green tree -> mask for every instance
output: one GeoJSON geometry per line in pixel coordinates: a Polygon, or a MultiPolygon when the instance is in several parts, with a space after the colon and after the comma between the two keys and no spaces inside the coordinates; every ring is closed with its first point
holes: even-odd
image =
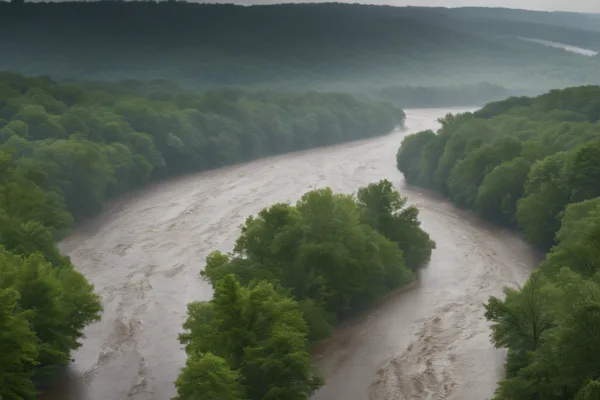
{"type": "Polygon", "coordinates": [[[569,202],[569,190],[564,181],[564,171],[569,157],[569,153],[559,153],[535,164],[532,168],[525,187],[525,196],[518,203],[516,216],[519,224],[522,228],[528,241],[546,248],[550,248],[554,241],[554,236],[560,226],[559,216],[569,202]]]}
{"type": "Polygon", "coordinates": [[[374,197],[369,198],[364,194],[365,201],[378,201],[377,197],[394,202],[398,209],[379,210],[377,203],[369,204],[372,210],[351,196],[334,194],[329,188],[307,192],[296,205],[277,204],[263,210],[255,217],[248,217],[232,254],[212,253],[207,259],[207,266],[201,274],[214,284],[227,274],[234,273],[245,285],[253,279],[268,280],[290,292],[310,315],[309,321],[320,327],[316,331],[309,325],[311,339],[319,336],[317,332],[327,332],[323,329],[324,321],[331,320],[331,315],[343,316],[365,306],[391,289],[412,280],[414,275],[405,267],[404,258],[398,244],[388,239],[364,222],[363,217],[375,224],[379,212],[394,213],[380,216],[388,219],[385,226],[411,255],[417,263],[427,261],[433,244],[427,235],[420,230],[417,210],[408,206],[404,210],[405,200],[387,183],[383,182],[370,188],[374,197]],[[317,307],[323,307],[320,313],[317,307]]]}
{"type": "Polygon", "coordinates": [[[556,318],[553,301],[558,294],[541,274],[533,274],[521,291],[505,288],[505,297],[504,301],[492,296],[485,305],[485,316],[492,324],[492,341],[497,348],[508,347],[514,352],[512,358],[516,365],[508,365],[509,376],[514,374],[524,364],[528,352],[536,351],[543,342],[550,329],[554,327],[556,318]]]}
{"type": "Polygon", "coordinates": [[[19,293],[12,289],[0,289],[0,346],[1,350],[0,355],[0,399],[16,399],[33,400],[37,398],[37,393],[30,378],[34,367],[37,363],[38,351],[38,339],[30,329],[27,317],[27,312],[18,312],[19,293]]]}
{"type": "Polygon", "coordinates": [[[179,379],[179,390],[183,390],[184,381],[187,396],[198,393],[203,384],[214,392],[218,399],[241,391],[236,383],[240,381],[245,395],[250,399],[307,399],[323,382],[314,372],[307,349],[306,324],[296,302],[276,291],[272,284],[254,281],[249,287],[243,287],[233,275],[228,275],[217,281],[213,300],[207,303],[197,303],[190,305],[188,318],[184,326],[186,330],[180,337],[190,358],[179,379]],[[200,365],[206,365],[206,353],[214,353],[209,360],[218,368],[212,377],[205,377],[200,365]],[[202,378],[189,383],[193,376],[202,378]]]}
{"type": "Polygon", "coordinates": [[[600,328],[600,303],[587,301],[574,306],[569,316],[557,334],[557,359],[560,364],[560,372],[561,378],[574,396],[588,381],[596,379],[600,376],[600,367],[597,361],[600,354],[600,338],[597,333],[600,328]]]}
{"type": "Polygon", "coordinates": [[[475,205],[475,210],[481,215],[496,222],[509,225],[514,223],[517,206],[517,201],[522,197],[526,180],[531,167],[529,163],[522,158],[517,158],[513,160],[504,162],[492,170],[486,175],[478,189],[475,205]]]}
{"type": "MultiPolygon", "coordinates": [[[[68,258],[61,254],[55,243],[69,231],[74,222],[97,216],[106,200],[152,181],[183,173],[222,166],[271,154],[385,134],[404,122],[405,114],[391,105],[333,93],[280,94],[234,90],[217,90],[201,93],[189,92],[166,80],[143,81],[60,83],[46,77],[27,77],[8,72],[0,74],[0,267],[0,289],[14,290],[19,295],[14,314],[27,319],[35,338],[35,368],[24,372],[41,388],[54,371],[68,362],[72,351],[79,347],[84,327],[99,318],[101,304],[88,281],[75,271],[68,258]]],[[[290,215],[277,223],[248,222],[248,230],[272,239],[270,248],[262,249],[249,237],[240,240],[239,252],[232,255],[215,255],[208,262],[207,273],[215,286],[223,276],[234,272],[246,284],[257,278],[271,282],[279,296],[294,296],[299,302],[295,313],[306,318],[310,326],[308,337],[315,341],[327,336],[336,314],[325,308],[336,298],[344,311],[362,305],[398,284],[412,278],[405,268],[400,251],[384,238],[361,224],[355,201],[347,196],[335,203],[335,214],[343,220],[336,225],[346,230],[344,243],[333,236],[325,247],[319,247],[317,231],[303,240],[308,227],[307,220],[296,207],[275,207],[266,218],[290,215]],[[347,280],[330,290],[323,270],[334,283],[336,269],[327,265],[330,259],[341,260],[357,281],[371,276],[376,284],[361,288],[347,280]],[[335,257],[326,254],[333,248],[335,257]],[[353,265],[353,257],[361,259],[353,265]]],[[[296,379],[308,373],[292,362],[304,354],[295,346],[304,341],[305,326],[302,334],[279,327],[275,338],[266,333],[254,350],[258,358],[265,356],[263,349],[278,347],[290,340],[290,357],[282,356],[283,364],[296,379]]],[[[311,392],[307,388],[286,389],[285,376],[272,381],[263,391],[273,397],[311,392]]],[[[225,354],[200,344],[204,355],[211,352],[229,362],[235,352],[225,354]]],[[[0,382],[4,382],[11,371],[1,370],[0,382]]],[[[241,364],[230,370],[241,375],[241,364]]]]}
{"type": "Polygon", "coordinates": [[[407,266],[414,271],[425,265],[429,260],[435,245],[427,233],[422,230],[418,218],[418,209],[414,206],[407,206],[407,199],[394,189],[392,183],[386,179],[359,189],[357,195],[358,202],[361,207],[361,219],[377,231],[397,244],[402,251],[407,266]]]}
{"type": "Polygon", "coordinates": [[[504,300],[492,296],[485,305],[487,319],[491,322],[492,340],[495,346],[507,349],[506,376],[499,383],[493,400],[562,400],[594,398],[599,375],[596,350],[600,345],[596,343],[600,290],[600,194],[597,183],[600,178],[598,165],[600,132],[598,124],[598,87],[587,86],[554,91],[534,98],[520,97],[490,104],[475,113],[446,117],[441,120],[442,128],[420,151],[410,152],[411,146],[418,141],[418,135],[406,138],[398,154],[406,154],[406,163],[398,166],[417,184],[440,191],[458,205],[473,209],[486,219],[522,229],[527,240],[548,252],[540,267],[520,289],[506,289],[504,300]]]}
{"type": "Polygon", "coordinates": [[[189,356],[186,365],[176,381],[177,395],[173,400],[244,400],[245,396],[240,382],[241,378],[239,373],[231,370],[224,359],[209,353],[189,356]]]}
{"type": "Polygon", "coordinates": [[[582,147],[576,151],[572,162],[567,173],[568,184],[571,189],[571,201],[576,202],[593,198],[600,196],[600,185],[597,183],[600,182],[600,143],[593,143],[582,147]]]}
{"type": "Polygon", "coordinates": [[[408,183],[418,183],[420,174],[419,161],[423,156],[422,154],[425,147],[435,139],[436,135],[433,131],[429,130],[412,135],[407,136],[398,150],[396,157],[398,169],[404,174],[405,178],[408,183]]]}
{"type": "Polygon", "coordinates": [[[70,360],[69,353],[80,346],[78,341],[83,335],[82,330],[89,323],[98,320],[101,309],[99,298],[93,294],[93,288],[81,275],[66,266],[61,269],[54,268],[39,254],[32,254],[25,257],[13,254],[0,247],[0,289],[12,289],[19,294],[17,305],[18,309],[25,311],[27,320],[38,339],[36,348],[37,354],[36,362],[40,365],[35,371],[39,379],[45,379],[47,373],[52,372],[55,366],[66,366],[70,360]]]}
{"type": "Polygon", "coordinates": [[[594,380],[587,384],[579,393],[576,398],[576,400],[592,400],[600,398],[600,381],[594,380]]]}

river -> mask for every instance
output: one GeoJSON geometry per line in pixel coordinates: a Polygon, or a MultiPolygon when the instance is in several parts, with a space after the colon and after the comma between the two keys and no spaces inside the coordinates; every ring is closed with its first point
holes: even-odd
{"type": "Polygon", "coordinates": [[[438,127],[437,118],[456,110],[423,109],[407,111],[406,129],[382,137],[325,148],[279,156],[156,184],[111,203],[98,218],[77,228],[59,247],[72,258],[76,268],[91,280],[102,297],[105,310],[101,321],[87,328],[83,345],[75,354],[69,377],[55,398],[85,400],[168,400],[174,393],[173,382],[185,360],[185,354],[177,340],[189,301],[211,299],[211,287],[197,277],[206,255],[214,249],[231,250],[240,226],[246,217],[275,202],[295,201],[307,190],[328,186],[339,192],[353,192],[360,186],[385,178],[389,179],[420,209],[423,226],[438,243],[429,266],[422,271],[419,284],[388,296],[370,311],[341,326],[315,357],[316,363],[327,379],[327,384],[314,396],[315,400],[469,399],[482,400],[490,396],[501,373],[504,353],[492,347],[482,305],[489,295],[501,295],[503,285],[515,286],[523,282],[537,261],[536,253],[515,234],[489,225],[434,195],[406,186],[395,166],[395,153],[403,137],[408,133],[438,127]]]}
{"type": "Polygon", "coordinates": [[[599,54],[597,51],[566,44],[557,42],[539,39],[529,38],[520,38],[523,40],[539,44],[546,46],[564,50],[565,51],[581,55],[590,57],[594,57],[599,54]]]}

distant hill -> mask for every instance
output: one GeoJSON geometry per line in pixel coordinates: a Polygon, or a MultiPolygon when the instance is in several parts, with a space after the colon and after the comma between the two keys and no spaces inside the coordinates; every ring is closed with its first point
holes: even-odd
{"type": "Polygon", "coordinates": [[[491,8],[462,8],[458,9],[448,9],[447,14],[460,19],[464,22],[463,27],[475,32],[502,35],[512,37],[520,36],[559,42],[600,51],[600,15],[594,14],[584,14],[560,12],[544,12],[491,8]]]}
{"type": "Polygon", "coordinates": [[[572,28],[578,30],[594,31],[600,33],[600,14],[589,14],[569,12],[545,12],[525,10],[498,8],[466,7],[460,8],[447,9],[452,14],[467,18],[489,19],[493,19],[518,22],[530,24],[536,24],[551,25],[557,27],[572,28]]]}
{"type": "MultiPolygon", "coordinates": [[[[441,88],[447,98],[447,88],[484,84],[497,95],[505,89],[512,93],[532,93],[554,88],[600,82],[600,58],[576,55],[518,39],[527,33],[537,38],[600,49],[600,32],[593,28],[593,16],[496,9],[457,9],[375,6],[343,4],[294,4],[250,7],[174,2],[131,2],[104,1],[92,2],[0,4],[0,36],[7,39],[0,41],[0,68],[31,75],[44,74],[60,79],[129,80],[167,79],[188,87],[201,89],[225,85],[253,89],[273,88],[284,90],[340,90],[377,95],[385,87],[426,87],[431,98],[431,88],[441,88]]],[[[479,86],[473,92],[481,93],[479,86]]]]}

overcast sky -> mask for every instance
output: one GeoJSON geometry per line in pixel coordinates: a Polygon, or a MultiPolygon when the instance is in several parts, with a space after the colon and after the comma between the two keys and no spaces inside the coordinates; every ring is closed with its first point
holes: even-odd
{"type": "MultiPolygon", "coordinates": [[[[567,11],[600,13],[600,0],[411,0],[362,0],[357,2],[367,4],[388,4],[402,6],[410,5],[421,6],[441,6],[450,7],[473,6],[485,6],[515,8],[554,11],[567,11]]],[[[269,4],[281,2],[292,2],[289,0],[222,0],[210,2],[231,2],[239,4],[269,4]]],[[[312,0],[300,0],[297,2],[306,2],[312,0]]],[[[354,2],[346,0],[338,0],[336,1],[354,2]]]]}

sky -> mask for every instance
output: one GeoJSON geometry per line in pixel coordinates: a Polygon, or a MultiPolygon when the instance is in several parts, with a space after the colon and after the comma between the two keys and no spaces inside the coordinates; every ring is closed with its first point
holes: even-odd
{"type": "MultiPolygon", "coordinates": [[[[600,0],[411,0],[362,0],[356,1],[365,4],[387,4],[401,6],[411,5],[418,6],[433,6],[456,7],[471,6],[494,7],[500,7],[526,9],[550,11],[568,11],[581,12],[600,13],[600,0]]],[[[221,2],[231,2],[239,4],[271,4],[281,2],[291,2],[291,0],[237,0],[225,1],[221,0],[221,2]]],[[[299,0],[293,2],[307,2],[312,0],[299,0]]],[[[355,2],[346,0],[336,0],[344,2],[355,2]]]]}

